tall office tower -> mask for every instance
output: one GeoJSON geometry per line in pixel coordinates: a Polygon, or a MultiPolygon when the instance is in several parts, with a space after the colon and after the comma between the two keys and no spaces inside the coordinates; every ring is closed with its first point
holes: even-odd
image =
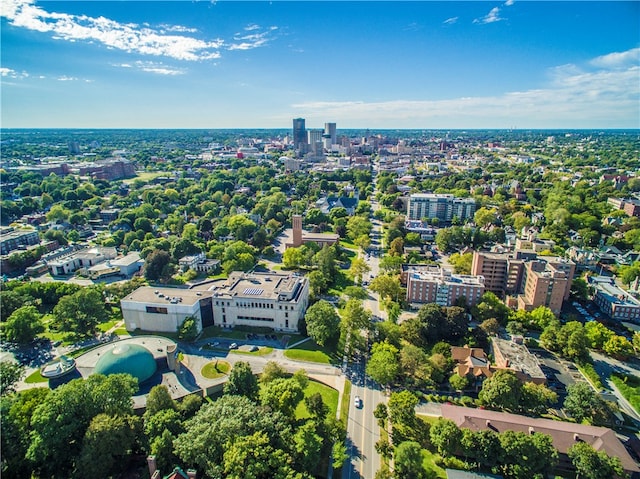
{"type": "Polygon", "coordinates": [[[322,140],[323,130],[319,129],[309,129],[311,130],[307,130],[308,138],[308,145],[312,145],[317,142],[322,142],[322,140]]]}
{"type": "Polygon", "coordinates": [[[337,144],[337,142],[336,123],[325,123],[324,128],[324,133],[323,137],[327,137],[328,136],[331,140],[331,144],[337,144]]]}
{"type": "Polygon", "coordinates": [[[301,147],[301,144],[306,145],[307,143],[307,134],[305,126],[305,118],[297,118],[293,120],[293,143],[295,149],[304,149],[304,147],[301,147]]]}

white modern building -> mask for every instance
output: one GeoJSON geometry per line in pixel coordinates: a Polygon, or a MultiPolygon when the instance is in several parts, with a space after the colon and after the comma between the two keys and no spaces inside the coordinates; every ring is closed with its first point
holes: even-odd
{"type": "Polygon", "coordinates": [[[414,194],[409,197],[407,212],[409,220],[421,220],[425,218],[431,219],[436,218],[442,222],[450,222],[455,216],[460,220],[472,218],[476,210],[476,201],[472,198],[461,198],[455,197],[451,194],[432,194],[414,194]]]}
{"type": "Polygon", "coordinates": [[[211,297],[203,292],[188,289],[168,288],[156,288],[145,286],[139,288],[121,300],[121,307],[127,331],[133,331],[137,329],[150,332],[166,332],[175,333],[187,317],[193,316],[196,320],[198,331],[202,331],[203,325],[213,325],[213,319],[211,309],[211,297]]]}
{"type": "Polygon", "coordinates": [[[138,329],[149,331],[175,332],[187,317],[192,316],[197,319],[198,330],[211,325],[226,327],[245,326],[269,327],[276,331],[298,332],[298,321],[303,318],[308,305],[309,289],[309,282],[307,278],[291,274],[271,273],[252,273],[232,272],[227,280],[198,285],[193,289],[141,287],[120,301],[126,328],[129,332],[138,329]]]}
{"type": "Polygon", "coordinates": [[[81,268],[89,268],[103,262],[110,260],[115,259],[117,255],[116,249],[112,247],[95,247],[91,248],[86,248],[68,253],[50,261],[46,261],[48,267],[52,275],[65,275],[70,274],[81,268]]]}

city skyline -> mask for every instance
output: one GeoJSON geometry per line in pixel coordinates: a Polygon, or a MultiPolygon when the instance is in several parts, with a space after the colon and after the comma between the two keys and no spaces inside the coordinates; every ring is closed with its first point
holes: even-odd
{"type": "Polygon", "coordinates": [[[640,3],[636,2],[342,2],[37,2],[26,0],[1,0],[1,45],[2,127],[17,128],[291,128],[291,118],[305,118],[307,128],[320,128],[329,121],[344,129],[375,129],[640,128],[640,3]]]}

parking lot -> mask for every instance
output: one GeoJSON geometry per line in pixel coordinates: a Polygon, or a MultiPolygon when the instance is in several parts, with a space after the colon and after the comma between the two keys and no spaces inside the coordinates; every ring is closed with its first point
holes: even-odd
{"type": "Polygon", "coordinates": [[[538,359],[541,368],[547,378],[547,385],[558,394],[560,403],[565,399],[567,387],[577,382],[585,382],[585,379],[575,365],[568,361],[558,358],[550,352],[543,349],[531,349],[531,351],[538,359]]]}

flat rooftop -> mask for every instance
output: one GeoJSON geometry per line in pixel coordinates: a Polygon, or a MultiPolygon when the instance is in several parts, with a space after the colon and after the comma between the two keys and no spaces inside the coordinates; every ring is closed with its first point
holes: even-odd
{"type": "Polygon", "coordinates": [[[546,378],[535,356],[531,354],[525,346],[512,341],[494,337],[492,341],[493,346],[499,350],[505,359],[509,361],[509,367],[515,370],[519,370],[532,378],[546,378]]]}
{"type": "Polygon", "coordinates": [[[194,305],[201,299],[206,296],[210,296],[212,294],[189,289],[153,287],[142,286],[124,298],[123,301],[128,301],[152,304],[175,304],[194,305]]]}
{"type": "Polygon", "coordinates": [[[605,296],[610,303],[614,304],[634,306],[640,306],[640,301],[633,297],[617,286],[613,284],[609,283],[596,283],[595,286],[598,291],[605,296]]]}

